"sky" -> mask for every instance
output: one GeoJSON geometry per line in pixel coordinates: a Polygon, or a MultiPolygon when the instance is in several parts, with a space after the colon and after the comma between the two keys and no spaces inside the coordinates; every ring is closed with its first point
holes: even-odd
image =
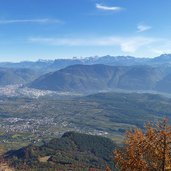
{"type": "Polygon", "coordinates": [[[40,59],[53,59],[64,58],[98,56],[110,55],[114,56],[125,55],[140,57],[155,57],[161,54],[171,53],[171,0],[0,0],[0,61],[11,61],[11,62],[28,60],[33,61],[40,59]]]}

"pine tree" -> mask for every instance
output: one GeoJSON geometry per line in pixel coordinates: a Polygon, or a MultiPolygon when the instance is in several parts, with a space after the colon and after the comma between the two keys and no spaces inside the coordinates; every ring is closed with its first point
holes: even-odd
{"type": "Polygon", "coordinates": [[[150,124],[150,123],[145,126],[145,132],[139,129],[135,129],[134,131],[127,132],[124,144],[124,147],[120,150],[116,150],[114,153],[114,158],[116,165],[120,171],[171,171],[171,126],[168,125],[168,121],[169,120],[165,119],[161,122],[156,123],[158,124],[150,124]]]}

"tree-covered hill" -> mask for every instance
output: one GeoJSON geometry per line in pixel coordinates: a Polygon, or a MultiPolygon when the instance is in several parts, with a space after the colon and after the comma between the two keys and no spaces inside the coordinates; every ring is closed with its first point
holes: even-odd
{"type": "Polygon", "coordinates": [[[114,169],[113,162],[113,156],[112,152],[116,147],[115,143],[109,139],[103,137],[83,134],[71,132],[66,132],[62,137],[58,139],[54,139],[40,146],[29,145],[29,146],[22,148],[18,150],[12,151],[7,152],[4,156],[5,160],[9,163],[9,165],[19,170],[25,169],[27,170],[31,169],[32,170],[36,169],[37,170],[53,170],[57,169],[64,170],[69,170],[69,169],[74,171],[79,170],[87,170],[93,168],[99,170],[103,170],[107,165],[111,165],[109,166],[114,169]]]}

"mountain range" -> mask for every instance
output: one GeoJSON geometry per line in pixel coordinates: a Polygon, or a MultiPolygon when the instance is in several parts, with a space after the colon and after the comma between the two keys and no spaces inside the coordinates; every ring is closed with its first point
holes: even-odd
{"type": "Polygon", "coordinates": [[[3,86],[17,84],[25,84],[32,81],[38,77],[39,75],[40,77],[40,75],[39,71],[23,68],[0,68],[0,86],[3,86]]]}
{"type": "Polygon", "coordinates": [[[0,67],[9,68],[24,68],[35,69],[44,70],[44,72],[53,71],[54,71],[73,65],[81,64],[84,65],[88,65],[101,64],[115,66],[122,66],[141,65],[171,65],[171,54],[163,54],[159,56],[154,58],[140,58],[129,56],[110,56],[110,55],[99,57],[92,57],[80,58],[66,59],[46,60],[39,60],[34,62],[30,61],[25,61],[16,63],[8,62],[0,62],[0,67]]]}
{"type": "Polygon", "coordinates": [[[58,91],[67,92],[87,92],[91,93],[103,91],[113,91],[118,89],[127,90],[132,90],[136,91],[138,90],[159,91],[164,92],[171,93],[171,85],[170,87],[171,79],[171,67],[156,67],[143,65],[137,66],[118,66],[96,65],[74,65],[58,71],[46,74],[40,77],[32,82],[28,85],[31,88],[46,90],[58,91]]]}
{"type": "Polygon", "coordinates": [[[92,57],[81,59],[74,58],[72,59],[58,59],[53,61],[51,60],[40,60],[36,62],[28,62],[28,61],[17,63],[0,63],[0,86],[12,85],[17,84],[23,84],[27,87],[44,90],[50,90],[63,92],[90,93],[105,91],[111,91],[121,89],[121,90],[146,91],[155,91],[167,93],[171,93],[171,54],[164,54],[160,56],[155,58],[138,58],[127,56],[121,56],[115,57],[111,56],[97,57],[92,57]]]}

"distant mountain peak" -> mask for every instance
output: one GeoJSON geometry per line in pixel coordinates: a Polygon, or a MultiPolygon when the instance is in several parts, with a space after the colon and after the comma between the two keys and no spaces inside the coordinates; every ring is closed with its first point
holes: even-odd
{"type": "Polygon", "coordinates": [[[171,54],[163,54],[155,58],[152,58],[151,61],[153,62],[157,62],[161,64],[163,63],[167,63],[170,64],[171,60],[171,54]],[[168,63],[168,62],[169,62],[170,63],[168,63]]]}

